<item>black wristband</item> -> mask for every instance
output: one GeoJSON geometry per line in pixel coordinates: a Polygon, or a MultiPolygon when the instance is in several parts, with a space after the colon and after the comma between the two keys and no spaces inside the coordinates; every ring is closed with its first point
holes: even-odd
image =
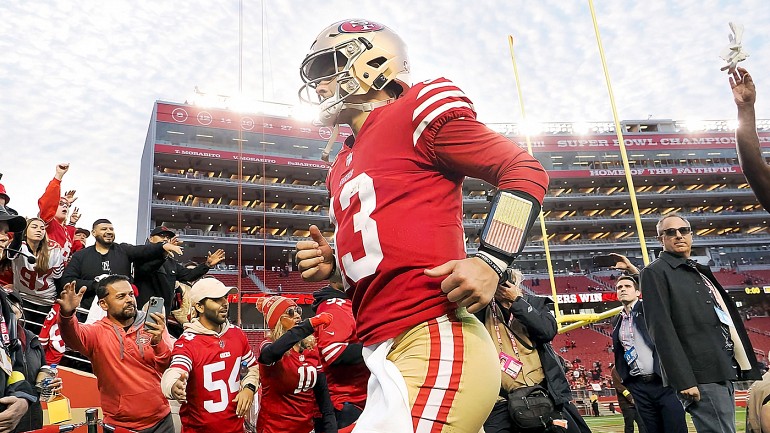
{"type": "Polygon", "coordinates": [[[482,260],[488,265],[495,271],[499,278],[498,284],[503,284],[507,278],[507,273],[502,269],[492,260],[484,254],[476,254],[473,256],[479,258],[482,260]]]}
{"type": "Polygon", "coordinates": [[[257,390],[255,385],[250,383],[245,385],[242,388],[251,390],[255,395],[257,391],[257,390]]]}

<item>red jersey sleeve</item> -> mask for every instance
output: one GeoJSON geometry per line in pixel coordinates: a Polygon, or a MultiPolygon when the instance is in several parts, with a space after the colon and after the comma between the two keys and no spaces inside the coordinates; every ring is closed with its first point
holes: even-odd
{"type": "Polygon", "coordinates": [[[191,352],[190,345],[186,344],[188,341],[183,334],[175,343],[171,355],[171,360],[169,368],[178,368],[188,373],[190,373],[193,369],[192,359],[193,355],[191,352]]]}
{"type": "Polygon", "coordinates": [[[354,330],[354,322],[350,304],[350,300],[339,298],[332,298],[321,304],[317,309],[317,313],[327,312],[333,315],[334,318],[328,326],[316,332],[317,345],[324,365],[328,365],[334,362],[344,351],[350,342],[357,341],[354,330]]]}
{"type": "Polygon", "coordinates": [[[538,200],[541,204],[547,191],[549,177],[540,162],[517,145],[474,119],[455,119],[444,124],[436,135],[432,143],[437,164],[445,169],[464,175],[482,179],[502,189],[526,192],[538,200]]]}
{"type": "Polygon", "coordinates": [[[61,197],[61,181],[55,178],[53,178],[49,183],[45,191],[38,201],[39,213],[40,218],[44,220],[46,224],[49,224],[55,217],[61,197]]]}

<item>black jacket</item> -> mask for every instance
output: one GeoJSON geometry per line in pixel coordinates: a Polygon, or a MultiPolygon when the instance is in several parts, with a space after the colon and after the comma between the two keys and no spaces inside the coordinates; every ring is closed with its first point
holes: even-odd
{"type": "MultiPolygon", "coordinates": [[[[645,320],[644,309],[642,300],[640,298],[631,310],[632,319],[638,330],[641,337],[653,353],[653,369],[656,374],[662,376],[659,357],[655,350],[655,346],[649,334],[645,320]]],[[[611,337],[613,343],[614,361],[618,374],[624,383],[630,376],[630,367],[624,358],[624,349],[620,341],[619,334],[622,317],[618,314],[611,337]]]]}
{"type": "Polygon", "coordinates": [[[163,259],[165,252],[161,243],[137,246],[125,243],[117,244],[113,243],[107,253],[103,255],[96,250],[95,246],[91,246],[76,252],[71,256],[71,260],[65,268],[61,280],[62,286],[74,280],[76,281],[76,290],[83,286],[87,288],[86,292],[81,302],[81,307],[88,309],[95,298],[97,283],[94,279],[102,274],[119,274],[132,278],[131,266],[133,262],[141,260],[163,259]]]}
{"type": "MultiPolygon", "coordinates": [[[[505,309],[497,303],[504,315],[511,314],[527,328],[529,339],[536,346],[543,370],[547,386],[557,407],[572,400],[570,387],[562,364],[552,347],[551,342],[557,333],[557,326],[555,318],[550,312],[548,305],[554,303],[550,298],[536,296],[524,295],[511,304],[510,309],[505,309]]],[[[488,307],[474,314],[484,324],[488,307]]]]}
{"type": "Polygon", "coordinates": [[[152,296],[163,297],[167,316],[172,310],[172,302],[174,298],[177,281],[188,283],[195,281],[205,275],[210,269],[204,262],[193,269],[187,269],[174,259],[168,256],[148,261],[135,261],[135,268],[134,283],[138,288],[137,304],[140,309],[152,296]]]}
{"type": "MultiPolygon", "coordinates": [[[[18,331],[20,343],[17,348],[13,357],[14,370],[22,372],[31,385],[35,383],[37,375],[40,369],[45,363],[45,358],[44,351],[37,336],[30,331],[19,327],[18,331]],[[25,335],[22,337],[22,331],[25,335]]],[[[40,401],[39,400],[34,403],[30,403],[27,413],[21,419],[14,432],[22,432],[34,430],[42,428],[43,424],[43,413],[40,401]]],[[[34,396],[40,398],[36,388],[34,396]]]]}
{"type": "MultiPolygon", "coordinates": [[[[25,399],[29,402],[30,406],[38,401],[37,395],[34,390],[33,385],[35,378],[25,376],[24,380],[19,380],[10,384],[8,383],[9,375],[4,370],[0,370],[0,397],[13,396],[25,399]]],[[[6,292],[0,289],[0,311],[7,327],[10,341],[9,346],[11,350],[7,349],[0,338],[0,350],[6,350],[9,356],[13,356],[21,343],[18,338],[18,328],[15,315],[12,313],[6,292]]],[[[14,362],[13,365],[13,371],[19,371],[23,376],[24,372],[19,364],[14,362]]],[[[6,405],[0,404],[0,412],[6,409],[6,405]]]]}
{"type": "Polygon", "coordinates": [[[745,380],[761,378],[753,349],[736,306],[707,266],[697,265],[698,271],[709,279],[723,298],[751,365],[751,370],[740,372],[737,378],[731,356],[724,350],[725,342],[709,289],[698,272],[687,264],[682,257],[664,251],[659,258],[641,271],[641,287],[645,302],[646,321],[650,335],[658,350],[664,383],[679,391],[695,386],[700,383],[709,383],[740,379],[745,380]]]}

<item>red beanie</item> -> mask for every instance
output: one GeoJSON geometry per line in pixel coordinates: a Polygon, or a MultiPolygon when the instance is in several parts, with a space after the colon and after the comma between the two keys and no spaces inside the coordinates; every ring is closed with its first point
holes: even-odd
{"type": "Polygon", "coordinates": [[[272,296],[270,297],[257,299],[256,306],[257,310],[263,313],[268,325],[269,329],[274,329],[278,322],[281,315],[285,313],[287,309],[297,305],[295,302],[290,299],[280,296],[272,296]]]}

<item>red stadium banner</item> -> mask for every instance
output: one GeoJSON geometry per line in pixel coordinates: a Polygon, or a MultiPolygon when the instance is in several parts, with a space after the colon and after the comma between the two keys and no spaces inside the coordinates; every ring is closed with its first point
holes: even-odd
{"type": "Polygon", "coordinates": [[[572,304],[593,303],[612,302],[617,301],[617,294],[614,292],[591,292],[587,293],[561,294],[557,294],[558,304],[572,304]]]}
{"type": "MultiPolygon", "coordinates": [[[[248,114],[219,109],[211,109],[186,105],[177,105],[162,103],[157,103],[157,121],[194,126],[199,126],[248,132],[257,132],[269,135],[328,141],[332,133],[332,128],[291,118],[272,116],[261,114],[248,114]]],[[[340,130],[337,142],[341,142],[353,133],[349,127],[343,126],[340,130]]]]}
{"type": "MultiPolygon", "coordinates": [[[[239,156],[237,152],[206,149],[199,149],[182,146],[178,146],[163,144],[155,144],[155,153],[171,154],[185,156],[193,156],[205,158],[228,160],[237,160],[239,156]]],[[[247,162],[261,163],[322,169],[328,169],[330,165],[320,160],[312,160],[297,158],[291,158],[269,155],[263,155],[244,153],[241,160],[247,162]]]]}
{"type": "MultiPolygon", "coordinates": [[[[313,303],[314,299],[312,294],[281,294],[280,296],[290,299],[294,301],[299,305],[309,305],[313,303]]],[[[274,296],[273,295],[261,293],[251,293],[247,294],[241,294],[241,302],[255,304],[258,298],[274,296]]],[[[228,302],[237,302],[237,295],[233,294],[228,297],[228,302]]]]}
{"type": "MultiPolygon", "coordinates": [[[[331,128],[305,121],[301,121],[293,118],[268,115],[239,113],[222,109],[205,108],[188,105],[178,105],[158,102],[157,121],[163,122],[249,132],[259,132],[264,134],[327,141],[332,134],[331,128]]],[[[735,137],[733,132],[708,132],[696,133],[678,132],[676,133],[630,133],[624,134],[624,142],[629,151],[650,150],[654,151],[704,149],[735,149],[735,137]]],[[[531,140],[534,152],[595,151],[619,151],[619,142],[615,134],[571,135],[559,135],[532,136],[531,140]]],[[[343,126],[340,131],[337,142],[341,142],[352,133],[349,127],[343,126]]],[[[526,141],[521,136],[507,136],[521,147],[527,149],[526,141]]],[[[770,132],[759,132],[760,143],[770,143],[770,132]]]]}

